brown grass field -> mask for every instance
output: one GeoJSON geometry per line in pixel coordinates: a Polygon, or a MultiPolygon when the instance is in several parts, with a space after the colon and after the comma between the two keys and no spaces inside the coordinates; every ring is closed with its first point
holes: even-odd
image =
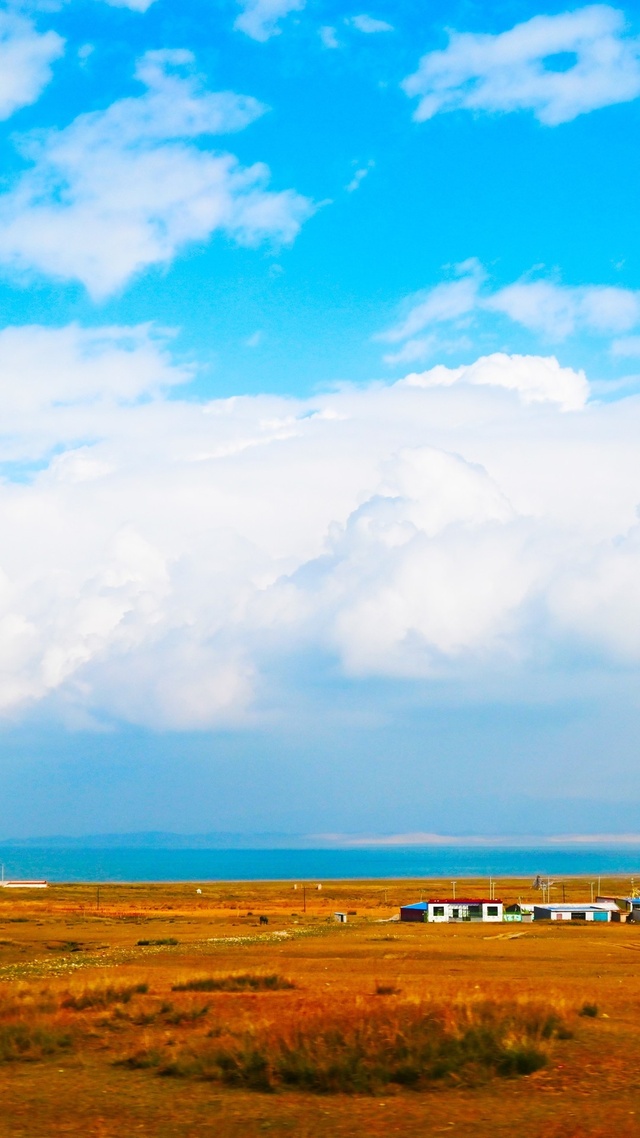
{"type": "MultiPolygon", "coordinates": [[[[385,923],[403,903],[449,893],[448,882],[325,882],[320,892],[310,885],[295,891],[290,883],[239,883],[179,884],[100,886],[86,885],[54,885],[45,892],[0,890],[0,1136],[40,1138],[63,1135],[103,1138],[204,1138],[401,1136],[405,1138],[452,1133],[477,1138],[516,1134],[541,1138],[626,1138],[640,1135],[640,925],[563,923],[442,925],[385,923]],[[350,912],[346,926],[331,920],[335,909],[350,912]]],[[[502,900],[537,900],[527,880],[498,883],[502,900]]],[[[566,881],[566,900],[589,899],[588,883],[566,881]]],[[[484,896],[486,882],[458,882],[458,896],[484,896]]],[[[628,892],[629,881],[602,880],[602,892],[628,892]]]]}

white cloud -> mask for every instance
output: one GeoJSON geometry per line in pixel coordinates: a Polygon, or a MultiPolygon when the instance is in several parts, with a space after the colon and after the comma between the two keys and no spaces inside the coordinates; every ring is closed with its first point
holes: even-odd
{"type": "Polygon", "coordinates": [[[362,182],[368,175],[375,166],[374,160],[370,160],[365,166],[358,167],[355,171],[351,179],[345,188],[347,192],[351,193],[359,189],[362,182]]]}
{"type": "Polygon", "coordinates": [[[265,42],[273,36],[282,33],[278,23],[290,13],[302,10],[305,6],[306,0],[237,0],[243,10],[236,19],[234,27],[243,32],[256,41],[265,42]]]}
{"type": "Polygon", "coordinates": [[[538,280],[518,282],[500,290],[485,300],[486,308],[505,313],[511,320],[559,341],[582,330],[597,334],[615,334],[629,330],[640,323],[640,293],[617,287],[590,286],[582,287],[563,286],[549,281],[538,280]]]}
{"type": "Polygon", "coordinates": [[[275,192],[268,189],[269,170],[263,163],[244,168],[233,155],[196,146],[189,140],[241,130],[266,110],[254,99],[229,92],[207,92],[192,71],[193,56],[187,51],[152,51],[139,60],[136,76],[148,88],[142,96],[119,100],[105,110],[81,115],[66,128],[25,135],[20,146],[31,165],[10,191],[0,195],[0,261],[16,271],[36,270],[62,280],[79,279],[97,299],[123,286],[132,275],[150,265],[168,263],[186,243],[205,240],[217,230],[246,245],[267,239],[289,243],[312,211],[311,202],[290,190],[275,192]]]}
{"type": "Polygon", "coordinates": [[[348,18],[346,22],[364,34],[374,34],[393,31],[394,29],[392,25],[383,20],[375,18],[365,14],[361,14],[348,18]]]}
{"type": "Polygon", "coordinates": [[[640,358],[640,336],[630,336],[628,337],[623,337],[613,342],[611,349],[614,356],[629,357],[635,357],[640,358]]]}
{"type": "Polygon", "coordinates": [[[31,21],[12,12],[0,12],[0,120],[6,120],[17,110],[35,103],[52,77],[52,63],[64,54],[64,40],[54,31],[39,33],[31,21]]]}
{"type": "Polygon", "coordinates": [[[500,34],[466,33],[451,32],[448,48],[428,53],[422,58],[417,71],[402,82],[405,93],[420,100],[413,118],[422,122],[442,112],[458,109],[491,112],[533,111],[540,122],[550,126],[570,121],[580,114],[607,106],[632,100],[640,96],[640,40],[626,34],[624,13],[602,3],[552,16],[537,16],[500,34]]]}
{"type": "Polygon", "coordinates": [[[319,34],[324,47],[331,50],[334,49],[338,49],[340,46],[337,36],[335,27],[331,26],[322,26],[319,30],[319,34]]]}
{"type": "MultiPolygon", "coordinates": [[[[474,258],[456,266],[454,278],[408,298],[403,302],[398,322],[375,338],[381,341],[402,346],[397,350],[385,355],[385,362],[394,365],[416,362],[435,353],[470,349],[469,330],[486,327],[489,321],[499,315],[555,344],[576,335],[608,339],[640,327],[640,292],[613,286],[569,286],[547,279],[522,279],[492,292],[486,272],[474,258]],[[443,328],[449,335],[442,337],[443,328]]],[[[611,341],[610,348],[615,355],[633,354],[634,336],[611,341]]]]}
{"type": "Polygon", "coordinates": [[[31,414],[54,408],[93,406],[97,402],[132,403],[143,396],[156,395],[174,385],[188,382],[192,377],[191,368],[177,367],[168,354],[168,337],[155,331],[149,326],[84,328],[74,324],[57,329],[38,326],[8,327],[0,330],[0,403],[4,418],[23,413],[31,414]],[[47,368],[42,368],[45,357],[49,361],[47,368]]]}
{"type": "Polygon", "coordinates": [[[478,304],[479,289],[485,274],[478,262],[474,260],[462,263],[457,269],[458,279],[441,283],[417,297],[412,297],[403,305],[407,310],[406,315],[392,328],[382,334],[377,338],[390,343],[396,343],[410,338],[430,325],[443,323],[465,316],[474,311],[478,304]]]}
{"type": "Polygon", "coordinates": [[[527,671],[527,661],[565,659],[579,650],[634,666],[640,659],[640,549],[636,513],[640,482],[640,400],[629,398],[610,405],[587,402],[587,380],[551,359],[493,355],[464,368],[437,367],[387,386],[346,387],[302,400],[266,395],[201,403],[178,395],[190,372],[172,362],[165,337],[146,328],[9,328],[0,333],[0,531],[0,708],[13,716],[46,699],[60,710],[178,729],[245,722],[277,702],[277,670],[330,654],[345,676],[392,676],[480,683],[503,668],[527,671]]]}
{"type": "Polygon", "coordinates": [[[106,0],[106,3],[113,7],[123,7],[144,14],[155,0],[106,0]]]}
{"type": "Polygon", "coordinates": [[[562,410],[573,411],[583,409],[590,393],[584,372],[562,367],[554,357],[544,358],[533,356],[527,357],[497,353],[480,359],[467,367],[449,368],[439,365],[423,373],[412,373],[405,378],[405,382],[413,386],[426,387],[451,386],[455,384],[466,384],[493,387],[502,387],[508,390],[517,391],[525,402],[546,402],[557,403],[562,410]]]}

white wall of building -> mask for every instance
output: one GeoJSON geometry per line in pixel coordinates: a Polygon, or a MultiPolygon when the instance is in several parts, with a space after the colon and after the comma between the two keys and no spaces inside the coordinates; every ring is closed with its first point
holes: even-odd
{"type": "Polygon", "coordinates": [[[427,922],[441,923],[471,920],[487,922],[503,922],[503,903],[496,901],[488,901],[478,902],[471,905],[467,902],[452,901],[429,901],[426,913],[427,922]],[[477,906],[477,913],[474,906],[477,906]]]}

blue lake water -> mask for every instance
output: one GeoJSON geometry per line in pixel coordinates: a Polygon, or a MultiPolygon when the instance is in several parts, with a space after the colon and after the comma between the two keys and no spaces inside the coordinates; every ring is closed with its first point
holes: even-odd
{"type": "Polygon", "coordinates": [[[317,881],[336,879],[359,879],[435,877],[494,877],[548,875],[556,876],[623,874],[640,878],[640,846],[601,847],[485,848],[452,846],[433,848],[404,847],[343,849],[136,849],[116,848],[104,849],[15,847],[3,846],[0,850],[0,861],[8,878],[45,878],[52,882],[151,882],[269,880],[317,881]]]}

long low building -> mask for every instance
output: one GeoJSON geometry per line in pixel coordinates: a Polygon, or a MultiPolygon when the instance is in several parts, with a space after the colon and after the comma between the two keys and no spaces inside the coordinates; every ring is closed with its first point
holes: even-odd
{"type": "Polygon", "coordinates": [[[27,889],[40,888],[47,888],[49,883],[45,880],[22,880],[2,879],[0,882],[0,887],[7,888],[27,889]]]}
{"type": "Polygon", "coordinates": [[[400,907],[400,921],[427,922],[432,923],[453,922],[501,922],[503,918],[503,901],[494,899],[457,899],[453,898],[423,901],[400,907]]]}
{"type": "Polygon", "coordinates": [[[611,920],[625,923],[640,922],[640,898],[636,897],[612,896],[596,896],[596,904],[606,906],[611,908],[611,920]]]}
{"type": "Polygon", "coordinates": [[[561,903],[551,903],[546,905],[535,905],[533,911],[533,920],[557,920],[601,921],[606,922],[611,920],[612,909],[609,905],[561,903]]]}

